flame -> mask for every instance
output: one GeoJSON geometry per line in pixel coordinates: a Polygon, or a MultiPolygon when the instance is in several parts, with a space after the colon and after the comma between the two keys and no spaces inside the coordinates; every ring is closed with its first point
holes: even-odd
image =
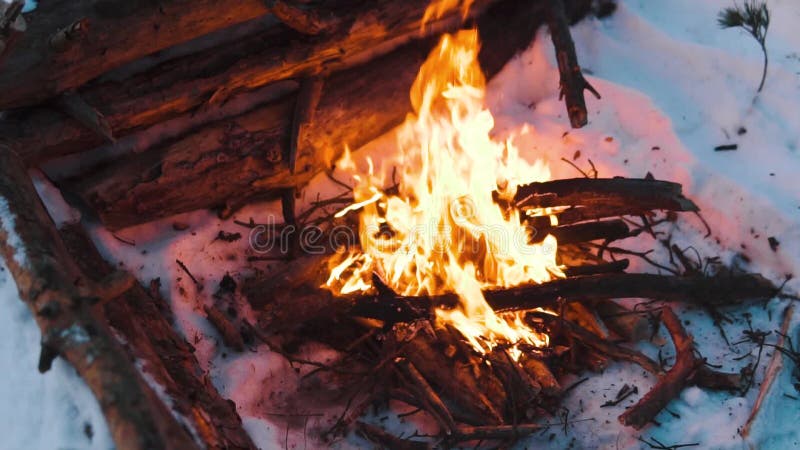
{"type": "Polygon", "coordinates": [[[460,7],[461,9],[462,18],[466,18],[469,14],[469,10],[475,0],[434,0],[426,9],[421,22],[423,27],[431,21],[440,19],[450,10],[460,7]]]}
{"type": "MultiPolygon", "coordinates": [[[[358,210],[360,249],[353,250],[332,268],[327,286],[342,294],[371,290],[374,275],[397,293],[410,296],[456,293],[461,301],[457,309],[436,311],[437,321],[455,326],[478,352],[485,353],[502,344],[516,360],[520,354],[518,343],[540,347],[548,345],[548,336],[524,325],[521,314],[499,315],[492,310],[482,294],[485,289],[510,287],[525,283],[540,283],[564,275],[556,262],[556,239],[549,234],[540,244],[530,244],[530,232],[521,224],[519,211],[504,212],[493,199],[493,190],[505,198],[512,198],[519,184],[550,179],[550,173],[545,163],[537,161],[532,164],[521,158],[511,141],[498,142],[489,137],[495,121],[485,105],[485,79],[477,60],[479,47],[477,30],[465,30],[453,35],[445,35],[423,65],[411,89],[413,112],[397,131],[397,151],[382,161],[399,169],[396,189],[384,190],[385,180],[376,173],[373,162],[368,159],[367,173],[355,174],[354,203],[341,211],[339,215],[358,210]]],[[[338,168],[356,168],[351,156],[347,150],[338,168]]]]}

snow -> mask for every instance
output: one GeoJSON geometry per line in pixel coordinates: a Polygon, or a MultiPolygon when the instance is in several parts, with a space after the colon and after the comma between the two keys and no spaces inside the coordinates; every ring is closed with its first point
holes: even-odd
{"type": "MultiPolygon", "coordinates": [[[[622,2],[615,14],[605,19],[588,19],[572,28],[580,63],[603,98],[587,97],[591,123],[581,130],[571,130],[557,94],[558,75],[549,38],[543,31],[531,47],[512,62],[489,84],[488,102],[496,120],[496,137],[513,136],[526,157],[547,159],[554,177],[580,176],[562,157],[587,170],[591,159],[602,176],[653,176],[682,183],[686,194],[698,204],[714,235],[706,240],[704,224],[687,214],[669,230],[681,247],[692,245],[701,253],[782,282],[786,274],[800,274],[800,184],[795,179],[800,170],[798,121],[800,117],[800,34],[796,33],[800,4],[793,0],[769,0],[773,20],[766,41],[771,62],[763,92],[756,96],[763,58],[756,42],[739,30],[720,30],[716,24],[717,11],[732,4],[726,0],[652,2],[631,0],[622,2]],[[720,144],[738,144],[736,151],[713,151],[720,144]],[[773,251],[767,238],[775,237],[781,244],[773,251]]],[[[317,448],[312,431],[328,427],[342,408],[333,408],[320,398],[307,399],[295,391],[308,368],[297,370],[263,345],[238,355],[226,349],[202,311],[225,272],[238,278],[249,273],[245,257],[256,253],[249,245],[248,230],[202,211],[112,233],[96,225],[92,229],[93,239],[105,256],[129,269],[144,283],[158,276],[175,313],[177,328],[197,350],[197,357],[222,395],[235,401],[245,428],[260,448],[317,448]],[[242,239],[231,244],[215,239],[219,231],[242,233],[242,239]],[[183,261],[203,288],[196,286],[174,260],[183,261]],[[172,229],[176,221],[190,226],[185,232],[172,229]],[[275,414],[288,412],[299,421],[275,414]]],[[[688,388],[656,418],[660,425],[637,431],[620,425],[616,417],[652,387],[655,378],[631,364],[612,364],[601,374],[584,374],[565,383],[588,377],[564,399],[571,424],[553,428],[520,444],[518,448],[647,449],[640,439],[657,440],[669,445],[697,443],[699,448],[728,449],[756,448],[769,449],[800,448],[799,411],[791,361],[786,361],[761,410],[747,442],[738,434],[751,410],[772,351],[765,348],[752,389],[745,396],[688,388]],[[600,407],[626,384],[637,386],[638,392],[618,406],[600,407]]],[[[0,431],[13,440],[11,448],[61,447],[106,448],[111,445],[102,417],[88,390],[59,359],[50,373],[40,377],[35,371],[39,337],[6,272],[0,271],[1,323],[0,363],[11,382],[0,384],[0,396],[15,408],[0,408],[0,431]],[[91,422],[95,437],[89,443],[81,431],[83,421],[91,422]]],[[[734,322],[723,326],[731,344],[727,344],[707,314],[695,308],[677,308],[700,353],[726,371],[737,371],[756,360],[757,348],[750,342],[737,343],[748,328],[776,331],[786,302],[774,299],[766,304],[732,311],[734,322]]],[[[252,205],[235,216],[242,221],[282,222],[278,203],[252,205]]],[[[78,219],[43,179],[36,182],[58,223],[78,219]]],[[[640,344],[639,349],[652,357],[674,358],[674,348],[663,329],[653,342],[640,344]]],[[[317,177],[305,190],[300,206],[333,189],[326,177],[317,177]]],[[[385,424],[396,432],[431,426],[412,416],[401,421],[392,415],[385,424]]],[[[310,345],[301,352],[308,358],[336,358],[324,349],[310,345]]],[[[352,436],[335,444],[340,448],[370,447],[352,436]]],[[[624,246],[650,249],[651,242],[628,240],[624,246]]],[[[0,222],[8,223],[7,206],[0,197],[0,222]]],[[[376,150],[375,143],[355,153],[356,159],[376,150]]],[[[634,261],[633,271],[652,271],[650,267],[634,261]]],[[[800,281],[792,279],[786,288],[797,293],[800,281]]],[[[796,336],[796,316],[789,333],[796,336]]],[[[244,315],[253,318],[243,301],[244,315]]]]}

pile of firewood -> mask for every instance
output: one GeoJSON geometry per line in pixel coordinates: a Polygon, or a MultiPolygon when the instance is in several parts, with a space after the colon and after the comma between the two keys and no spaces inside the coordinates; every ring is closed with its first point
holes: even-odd
{"type": "MultiPolygon", "coordinates": [[[[357,148],[402,122],[410,108],[408,92],[420,66],[441,33],[477,25],[482,43],[481,64],[487,76],[495,75],[512,56],[530,44],[538,27],[546,23],[555,44],[563,94],[572,127],[586,124],[585,89],[597,94],[581,75],[567,25],[589,13],[608,14],[610,1],[475,0],[465,15],[458,7],[422,25],[429,0],[210,1],[40,0],[37,10],[22,14],[19,0],[0,8],[0,202],[0,252],[42,331],[40,370],[45,372],[57,356],[72,364],[97,397],[119,449],[255,448],[232,404],[219,394],[201,369],[193,349],[173,328],[169,302],[160,297],[157,281],[146,287],[102,259],[80,225],[55,227],[26,172],[43,165],[72,204],[97,217],[108,229],[118,229],[198,209],[215,208],[226,218],[247,202],[274,197],[282,198],[286,225],[319,219],[318,215],[294,212],[295,193],[316,174],[329,169],[345,144],[357,148]],[[139,370],[163,387],[170,400],[161,399],[139,370]]],[[[384,287],[369,295],[342,298],[319,288],[325,256],[295,256],[280,271],[248,280],[241,288],[260,317],[256,324],[209,306],[205,313],[233,350],[259,339],[294,362],[292,347],[311,340],[325,343],[344,354],[337,366],[318,369],[341,375],[343,386],[376,388],[357,392],[331,435],[341,435],[354,427],[369,439],[389,448],[415,448],[431,444],[401,440],[358,420],[366,406],[394,399],[423,409],[441,426],[439,441],[448,446],[467,441],[511,441],[542,428],[537,420],[551,413],[566,390],[559,380],[566,374],[600,369],[610,360],[633,361],[659,378],[654,389],[620,418],[627,424],[641,428],[689,383],[710,388],[739,389],[740,375],[716,373],[705,365],[670,308],[630,312],[612,300],[625,297],[687,302],[715,307],[774,296],[778,289],[758,275],[721,273],[711,277],[678,250],[675,255],[683,268],[678,275],[627,274],[623,251],[610,242],[651,233],[658,220],[674,220],[676,211],[697,211],[675,184],[660,181],[588,178],[524,185],[508,208],[559,207],[559,226],[530,219],[540,233],[556,235],[567,279],[485,293],[496,311],[527,311],[526,322],[552,336],[550,348],[530,349],[517,365],[502,348],[483,356],[466,347],[457,330],[435,326],[433,310],[455,306],[454,295],[407,299],[384,287]],[[621,344],[651,337],[661,320],[669,332],[679,355],[670,370],[621,344]],[[555,316],[533,312],[540,306],[559,313],[555,316]],[[629,217],[643,221],[631,229],[629,217]],[[670,212],[656,220],[656,210],[670,212]]],[[[225,282],[220,297],[237,289],[235,283],[225,282]]]]}
{"type": "Polygon", "coordinates": [[[242,290],[259,316],[258,325],[237,324],[297,364],[320,364],[294,359],[291,350],[309,341],[322,342],[340,351],[343,357],[335,363],[316,368],[340,374],[360,369],[360,377],[340,376],[343,388],[357,386],[340,421],[330,431],[334,435],[355,426],[363,436],[386,448],[425,448],[478,442],[509,443],[553,425],[547,419],[556,417],[560,398],[569,390],[558,382],[567,375],[602,371],[610,360],[634,363],[658,379],[653,389],[619,417],[620,422],[638,429],[654,421],[655,416],[687,386],[742,392],[751,373],[721,373],[707,365],[670,306],[662,302],[641,310],[629,310],[614,299],[635,298],[716,308],[772,298],[779,290],[760,275],[703,270],[702,263],[686,256],[676,245],[668,247],[675,260],[668,274],[625,273],[630,261],[615,256],[629,254],[647,259],[647,256],[612,245],[616,240],[655,237],[658,224],[677,221],[676,212],[697,212],[696,205],[681,195],[680,185],[651,179],[608,179],[578,178],[521,186],[513,202],[514,208],[569,207],[558,211],[559,226],[540,228],[558,238],[559,264],[566,265],[566,278],[543,283],[483,291],[488,304],[498,313],[523,312],[527,326],[550,335],[548,348],[526,348],[517,363],[501,345],[485,355],[475,351],[453,326],[437,324],[433,310],[458,307],[457,295],[406,297],[396,294],[375,276],[370,294],[337,296],[322,288],[328,275],[319,273],[329,255],[303,256],[288,263],[281,269],[249,279],[242,290]],[[435,439],[401,439],[358,419],[368,405],[387,405],[393,399],[423,410],[441,427],[435,439]],[[670,369],[626,345],[654,338],[661,322],[669,333],[677,353],[670,369]],[[557,314],[541,313],[541,307],[557,314]]]}

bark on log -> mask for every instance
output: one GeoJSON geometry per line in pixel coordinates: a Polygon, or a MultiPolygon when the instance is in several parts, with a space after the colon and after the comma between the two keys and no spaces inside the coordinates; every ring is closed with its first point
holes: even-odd
{"type": "MultiPolygon", "coordinates": [[[[458,28],[465,20],[460,11],[454,11],[423,28],[420,22],[429,0],[381,0],[376,2],[366,2],[337,13],[342,15],[343,23],[336,32],[317,38],[310,38],[284,26],[276,26],[256,35],[202,52],[167,61],[147,71],[120,82],[112,81],[91,84],[80,89],[81,96],[107,119],[115,137],[119,138],[141,129],[176,117],[190,115],[199,109],[217,107],[236,94],[283,80],[313,76],[322,76],[354,66],[394,50],[411,40],[458,28]]],[[[0,127],[0,135],[13,142],[29,164],[57,156],[88,149],[103,143],[101,136],[53,111],[42,108],[24,114],[0,127]]],[[[494,0],[480,0],[474,3],[470,17],[484,11],[494,0]]]]}
{"type": "Polygon", "coordinates": [[[145,0],[105,0],[93,1],[54,0],[41,3],[33,12],[24,14],[29,27],[20,39],[14,52],[6,60],[0,73],[0,110],[36,104],[67,90],[76,88],[112,69],[152,53],[226,27],[267,15],[268,10],[263,0],[246,0],[228,3],[211,0],[171,0],[156,2],[145,0]]]}
{"type": "Polygon", "coordinates": [[[96,316],[92,305],[99,299],[94,284],[81,271],[68,253],[52,221],[41,202],[21,160],[7,148],[0,147],[0,250],[15,281],[20,295],[32,312],[42,333],[43,357],[39,365],[46,370],[52,357],[61,356],[71,364],[85,381],[99,401],[117,448],[141,450],[179,448],[193,449],[198,447],[144,381],[105,323],[96,316]]]}
{"type": "MultiPolygon", "coordinates": [[[[220,122],[167,146],[151,150],[114,163],[93,176],[81,180],[74,186],[80,196],[97,211],[100,217],[109,228],[116,229],[195,209],[220,206],[229,201],[238,202],[302,184],[327,166],[346,145],[357,148],[400,123],[410,109],[409,90],[420,66],[435,42],[429,39],[403,48],[359,67],[335,74],[327,79],[312,123],[304,129],[305,142],[298,143],[296,174],[291,174],[287,163],[290,122],[295,99],[287,98],[232,119],[220,122]]],[[[520,0],[512,0],[499,4],[483,17],[497,21],[496,14],[505,18],[505,28],[479,25],[484,45],[482,53],[488,76],[494,75],[513,54],[511,50],[532,40],[538,18],[529,14],[541,5],[520,0]]]]}
{"type": "MultiPolygon", "coordinates": [[[[154,292],[150,293],[137,282],[131,289],[107,302],[103,308],[107,320],[111,327],[124,337],[129,356],[143,362],[143,368],[164,390],[171,399],[170,406],[175,413],[183,417],[194,429],[208,449],[256,449],[245,431],[234,405],[220,395],[198,363],[192,347],[172,326],[168,318],[172,318],[172,312],[166,301],[154,292]]],[[[104,260],[80,226],[68,225],[59,231],[68,249],[84,273],[89,274],[96,281],[114,272],[114,267],[104,260]]]]}

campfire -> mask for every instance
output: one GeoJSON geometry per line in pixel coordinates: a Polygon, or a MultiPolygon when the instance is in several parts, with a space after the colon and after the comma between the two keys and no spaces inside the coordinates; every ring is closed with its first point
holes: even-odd
{"type": "MultiPolygon", "coordinates": [[[[622,424],[638,429],[648,426],[688,386],[743,393],[753,384],[754,368],[744,365],[740,373],[719,372],[698,352],[678,313],[680,305],[693,305],[717,315],[719,308],[772,298],[781,290],[762,275],[734,270],[673,243],[660,229],[683,219],[704,223],[697,204],[683,195],[681,184],[652,178],[599,177],[596,169],[576,178],[553,178],[548,156],[520,145],[516,130],[500,135],[486,98],[487,82],[546,24],[555,48],[566,121],[576,129],[588,123],[584,91],[600,95],[582,76],[569,30],[569,20],[614,10],[608,1],[591,10],[592,2],[492,0],[383,2],[245,2],[231,7],[204,1],[188,8],[202,26],[166,23],[162,41],[143,40],[127,50],[121,37],[100,46],[91,38],[175,12],[175,5],[112,15],[77,5],[65,19],[54,19],[62,5],[44,5],[23,17],[18,1],[0,12],[0,53],[11,75],[0,73],[0,86],[19,71],[33,80],[0,100],[0,107],[9,110],[0,123],[0,247],[21,294],[42,329],[40,371],[47,371],[57,356],[70,361],[98,398],[118,448],[257,448],[233,405],[207,380],[190,338],[181,334],[157,279],[146,286],[102,257],[82,223],[56,224],[27,174],[30,168],[43,167],[71,205],[112,232],[162,219],[178,233],[188,228],[175,215],[209,207],[239,226],[239,233],[220,233],[215,242],[231,244],[248,235],[250,248],[243,277],[223,273],[211,301],[199,307],[228,352],[241,354],[262,345],[297,368],[312,397],[335,389],[340,395],[326,401],[341,414],[313,434],[323,446],[354,433],[382,448],[426,448],[509,445],[532,434],[569,424],[559,405],[585,372],[602,372],[613,360],[639,365],[656,383],[618,416],[622,424]],[[435,426],[433,433],[397,436],[373,418],[380,413],[398,415],[405,407],[435,426]],[[279,198],[283,216],[279,224],[236,218],[243,205],[279,198]],[[648,357],[637,344],[653,340],[663,325],[676,351],[672,362],[648,357]],[[297,199],[320,178],[335,187],[304,206],[297,199]],[[319,344],[335,355],[323,361],[304,358],[298,349],[319,344]],[[34,52],[44,35],[50,36],[37,65],[30,67],[15,59],[34,52]],[[638,250],[644,242],[670,255],[667,263],[638,250]],[[620,299],[647,299],[634,309],[620,299]],[[256,21],[266,13],[279,24],[256,21]]],[[[178,260],[181,281],[201,293],[205,281],[193,274],[192,261],[178,260]]],[[[626,384],[608,405],[620,404],[639,392],[626,384]]]]}

